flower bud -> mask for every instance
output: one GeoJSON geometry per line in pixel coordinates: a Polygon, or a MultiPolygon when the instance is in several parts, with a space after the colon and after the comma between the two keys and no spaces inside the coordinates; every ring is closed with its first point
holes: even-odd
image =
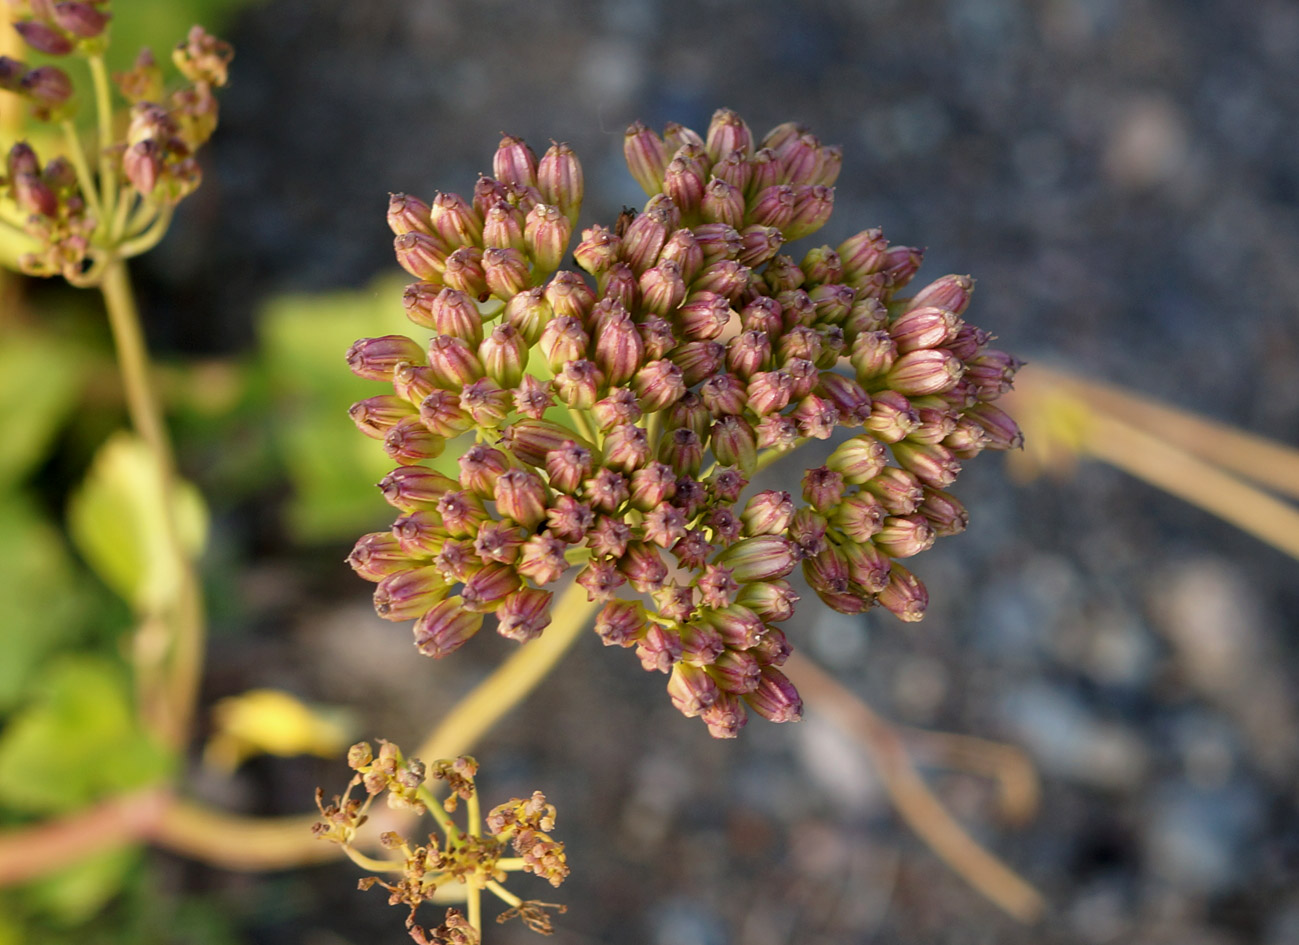
{"type": "Polygon", "coordinates": [[[933,306],[951,311],[957,315],[962,315],[968,306],[975,282],[970,276],[951,274],[942,277],[919,290],[906,306],[908,311],[928,306],[933,306]]]}
{"type": "Polygon", "coordinates": [[[74,48],[74,42],[62,31],[44,22],[37,20],[26,20],[12,23],[13,27],[29,47],[39,52],[55,56],[69,54],[74,48]]]}
{"type": "MultiPolygon", "coordinates": [[[[782,311],[782,325],[786,330],[800,325],[809,326],[815,323],[817,319],[817,313],[815,305],[808,293],[800,289],[790,289],[779,293],[778,298],[782,311]]],[[[768,267],[767,276],[772,272],[768,267]]]]}
{"type": "Polygon", "coordinates": [[[745,224],[758,224],[777,228],[784,231],[793,218],[796,194],[793,187],[781,184],[768,187],[756,195],[744,220],[745,224]]]}
{"type": "Polygon", "coordinates": [[[518,331],[528,347],[536,345],[546,327],[553,317],[553,310],[544,297],[544,288],[537,286],[521,292],[510,298],[505,307],[503,314],[504,321],[518,331]]]}
{"type": "Polygon", "coordinates": [[[346,561],[361,578],[377,583],[392,573],[411,569],[414,563],[391,532],[378,532],[364,535],[360,537],[346,561]]]}
{"type": "Polygon", "coordinates": [[[885,589],[879,593],[878,601],[904,622],[917,622],[922,619],[928,604],[928,593],[923,583],[901,564],[894,562],[891,567],[889,583],[885,589]]]}
{"type": "Polygon", "coordinates": [[[553,594],[548,591],[530,588],[523,588],[508,596],[497,609],[498,633],[502,636],[520,643],[525,643],[539,636],[551,622],[550,606],[553,594]]]}
{"type": "Polygon", "coordinates": [[[601,390],[606,387],[606,377],[593,362],[583,359],[565,362],[558,372],[554,382],[557,396],[568,406],[575,409],[588,409],[598,400],[601,390]]]}
{"type": "Polygon", "coordinates": [[[747,330],[732,338],[727,344],[726,353],[726,363],[729,370],[739,377],[746,380],[770,365],[772,352],[769,334],[767,330],[747,330]]]}
{"type": "Polygon", "coordinates": [[[739,152],[742,157],[748,157],[753,153],[754,143],[753,135],[748,126],[740,116],[730,109],[722,108],[714,112],[707,132],[705,146],[708,155],[712,162],[717,162],[733,152],[739,152]]]}
{"type": "Polygon", "coordinates": [[[459,483],[483,499],[491,499],[494,495],[496,482],[500,475],[510,468],[510,463],[503,452],[479,443],[468,448],[458,459],[460,471],[459,483]]]}
{"type": "Polygon", "coordinates": [[[865,421],[866,428],[882,441],[888,443],[894,443],[910,435],[918,429],[921,423],[919,412],[902,394],[892,390],[878,391],[873,400],[871,416],[865,421]]]}
{"type": "Polygon", "coordinates": [[[453,538],[473,538],[488,517],[482,501],[478,496],[467,490],[448,491],[437,501],[437,512],[442,516],[443,524],[453,538]]]}
{"type": "Polygon", "coordinates": [[[483,339],[482,317],[473,299],[462,291],[450,288],[442,288],[428,306],[428,326],[439,333],[459,338],[474,348],[480,345],[483,339]]]}
{"type": "Polygon", "coordinates": [[[718,463],[727,466],[735,466],[746,472],[750,472],[755,468],[757,455],[756,435],[749,423],[739,416],[729,415],[721,417],[713,426],[711,433],[711,448],[718,463]]]}
{"type": "Polygon", "coordinates": [[[395,395],[379,395],[354,403],[349,409],[349,415],[360,431],[366,435],[378,439],[383,439],[389,429],[402,419],[416,415],[416,408],[408,401],[395,395]]]}
{"type": "Polygon", "coordinates": [[[909,515],[915,511],[923,499],[922,485],[914,475],[906,470],[887,465],[876,477],[863,485],[863,494],[873,496],[890,515],[909,515]]]}
{"type": "Polygon", "coordinates": [[[510,324],[497,325],[479,347],[478,355],[487,377],[503,388],[512,388],[520,383],[525,373],[528,354],[527,343],[520,333],[510,324]]]}
{"type": "MultiPolygon", "coordinates": [[[[467,581],[481,568],[482,564],[474,548],[473,542],[463,539],[443,538],[434,558],[434,564],[450,582],[455,583],[467,581]]],[[[417,516],[422,518],[426,513],[414,513],[399,520],[404,528],[399,536],[406,543],[406,533],[417,516]]],[[[419,523],[424,532],[429,532],[431,528],[430,522],[426,520],[419,523]]]]}
{"type": "Polygon", "coordinates": [[[664,174],[668,163],[668,152],[661,138],[641,122],[637,121],[628,127],[624,137],[624,155],[629,169],[633,177],[648,195],[653,195],[661,192],[664,174]]]}
{"type": "Polygon", "coordinates": [[[590,339],[579,320],[570,316],[559,316],[550,321],[542,331],[538,344],[552,371],[559,372],[566,363],[585,358],[590,343],[590,339]]]}
{"type": "Polygon", "coordinates": [[[755,153],[750,161],[751,175],[746,190],[746,197],[751,201],[768,188],[783,182],[783,170],[779,158],[773,150],[764,146],[755,153]]]}
{"type": "Polygon", "coordinates": [[[449,247],[464,247],[475,246],[481,243],[483,224],[478,212],[457,193],[438,193],[430,207],[429,218],[433,229],[449,247]]]}
{"type": "Polygon", "coordinates": [[[687,718],[694,718],[717,700],[719,693],[717,683],[702,667],[687,663],[677,663],[672,666],[667,691],[673,706],[687,718]]]}
{"type": "Polygon", "coordinates": [[[387,214],[387,222],[394,235],[399,236],[412,232],[417,232],[432,235],[432,229],[429,217],[430,209],[428,204],[416,197],[402,193],[391,194],[387,214]]]}
{"type": "Polygon", "coordinates": [[[387,502],[396,508],[406,511],[435,508],[438,500],[449,491],[459,488],[458,483],[441,473],[425,467],[412,465],[400,467],[390,472],[379,482],[378,486],[387,502]]]}
{"type": "Polygon", "coordinates": [[[584,480],[590,477],[593,468],[590,450],[579,446],[572,441],[566,441],[564,445],[546,455],[545,467],[551,487],[562,492],[571,493],[576,492],[584,480]]]}
{"type": "Polygon", "coordinates": [[[567,144],[559,143],[551,146],[543,156],[537,170],[537,186],[546,202],[555,206],[568,218],[570,227],[575,226],[584,197],[584,178],[581,165],[575,153],[567,144]]]}
{"type": "Polygon", "coordinates": [[[621,246],[621,238],[606,227],[596,225],[582,231],[582,240],[574,250],[574,257],[578,265],[590,274],[597,276],[606,271],[618,260],[621,246]]]}
{"type": "MultiPolygon", "coordinates": [[[[769,580],[764,582],[744,584],[737,597],[737,604],[750,610],[762,621],[771,622],[780,622],[788,619],[794,614],[794,606],[800,598],[788,581],[780,580],[769,580]]],[[[768,628],[767,633],[770,634],[774,628],[768,628]]]]}
{"type": "MultiPolygon", "coordinates": [[[[701,668],[710,664],[725,651],[725,643],[720,634],[706,623],[692,620],[680,629],[681,649],[680,660],[686,664],[701,668]]],[[[688,620],[692,619],[688,616],[681,619],[688,620]]]]}
{"type": "Polygon", "coordinates": [[[476,246],[464,246],[455,250],[447,256],[442,278],[446,285],[458,289],[479,300],[485,300],[489,294],[483,262],[483,251],[476,246]]]}
{"type": "Polygon", "coordinates": [[[538,187],[537,160],[535,154],[521,138],[504,135],[493,158],[493,175],[499,182],[525,187],[538,187]]]}
{"type": "Polygon", "coordinates": [[[526,217],[524,235],[525,244],[538,269],[546,273],[557,269],[562,262],[572,233],[572,224],[558,207],[539,203],[533,207],[526,217]]]}
{"type": "Polygon", "coordinates": [[[745,382],[734,375],[726,373],[719,373],[710,377],[701,385],[699,395],[704,404],[715,417],[742,414],[747,401],[747,390],[745,382]]]}
{"type": "Polygon", "coordinates": [[[546,487],[540,476],[530,470],[520,469],[510,469],[501,474],[495,482],[494,493],[497,510],[503,515],[531,529],[540,523],[546,517],[546,487]]]}
{"type": "Polygon", "coordinates": [[[993,337],[990,333],[973,325],[965,324],[958,331],[953,339],[944,346],[964,362],[968,362],[979,355],[993,337]]]}
{"type": "Polygon", "coordinates": [[[428,364],[436,381],[443,389],[452,391],[462,389],[467,385],[484,376],[483,365],[474,350],[463,340],[451,335],[436,335],[430,340],[428,364]]]}
{"type": "Polygon", "coordinates": [[[439,456],[445,448],[445,439],[429,431],[417,417],[409,416],[398,421],[388,429],[384,436],[384,450],[396,462],[407,465],[416,464],[439,456]]]}
{"type": "Polygon", "coordinates": [[[670,261],[676,263],[678,274],[685,284],[691,282],[704,266],[704,254],[693,231],[683,228],[673,231],[660,253],[657,262],[659,266],[670,261]]]}
{"type": "Polygon", "coordinates": [[[635,643],[647,625],[642,604],[632,601],[612,600],[605,604],[598,613],[595,620],[594,630],[606,646],[630,647],[635,643]]]}
{"type": "Polygon", "coordinates": [[[968,513],[962,503],[949,493],[930,487],[924,487],[924,500],[917,511],[927,519],[936,537],[947,537],[961,533],[967,528],[969,518],[968,513]]]}
{"type": "Polygon", "coordinates": [[[460,647],[481,629],[484,619],[483,614],[467,610],[461,597],[453,596],[435,605],[416,621],[414,628],[415,645],[421,654],[437,659],[444,657],[460,647]]]}
{"type": "Polygon", "coordinates": [[[585,495],[593,508],[615,514],[630,495],[627,479],[621,474],[611,469],[600,467],[594,476],[583,484],[585,495]]]}
{"type": "Polygon", "coordinates": [[[990,403],[979,403],[967,409],[962,417],[971,419],[981,427],[987,435],[987,448],[998,450],[1023,449],[1023,435],[1017,424],[1004,410],[990,403]]]}
{"type": "Polygon", "coordinates": [[[30,70],[24,74],[19,83],[19,91],[37,105],[48,109],[57,107],[67,102],[73,95],[73,86],[70,77],[61,68],[51,65],[45,65],[30,70]]]}
{"type": "Polygon", "coordinates": [[[636,470],[631,474],[630,489],[630,502],[632,507],[644,512],[648,512],[660,506],[676,494],[676,474],[668,465],[658,462],[651,462],[636,470]]]}
{"type": "Polygon", "coordinates": [[[636,654],[644,669],[649,672],[657,672],[669,673],[673,665],[681,658],[681,640],[677,633],[655,624],[649,624],[636,645],[636,654]]]}
{"type": "Polygon", "coordinates": [[[943,348],[915,350],[901,355],[885,376],[884,381],[890,388],[904,395],[915,396],[939,393],[951,389],[961,379],[966,367],[953,355],[943,348]]]}
{"type": "Polygon", "coordinates": [[[614,563],[609,561],[591,561],[578,575],[575,581],[587,591],[588,601],[592,602],[612,600],[616,595],[618,588],[627,583],[626,577],[619,571],[614,563]]]}
{"type": "Polygon", "coordinates": [[[426,559],[430,557],[437,558],[441,556],[449,540],[449,536],[438,512],[434,509],[417,509],[399,517],[391,526],[391,533],[404,554],[411,558],[426,559]]]}
{"type": "Polygon", "coordinates": [[[741,234],[743,248],[738,257],[738,262],[748,267],[755,268],[774,258],[778,253],[786,238],[779,229],[755,224],[744,228],[741,234]]]}
{"type": "Polygon", "coordinates": [[[502,429],[499,444],[503,449],[508,450],[519,462],[542,469],[546,463],[546,457],[551,451],[561,449],[569,442],[589,449],[589,445],[568,428],[554,422],[542,419],[522,419],[502,429]]]}
{"type": "Polygon", "coordinates": [[[893,455],[900,465],[911,472],[924,484],[940,489],[950,486],[956,479],[961,469],[960,463],[950,449],[938,444],[921,444],[905,440],[892,445],[893,455]]]}
{"type": "Polygon", "coordinates": [[[621,519],[603,515],[598,518],[598,522],[585,533],[586,544],[592,556],[599,558],[620,559],[625,555],[634,536],[631,528],[621,519]]]}
{"type": "Polygon", "coordinates": [[[681,370],[683,380],[688,388],[717,372],[723,363],[726,349],[724,345],[712,340],[691,340],[679,346],[671,353],[670,358],[681,370]]]}
{"type": "Polygon", "coordinates": [[[728,507],[713,507],[704,518],[704,523],[710,531],[712,541],[723,546],[728,546],[742,537],[743,527],[740,521],[728,507]]]}
{"type": "Polygon", "coordinates": [[[598,278],[600,299],[615,302],[628,309],[637,307],[638,279],[631,267],[622,261],[613,265],[598,278]]]}
{"type": "Polygon", "coordinates": [[[806,280],[805,274],[789,255],[779,254],[770,261],[764,271],[763,277],[772,295],[781,295],[786,292],[800,288],[806,280]]]}
{"type": "Polygon", "coordinates": [[[512,249],[490,248],[484,251],[482,258],[482,267],[487,290],[496,297],[506,301],[528,288],[530,277],[529,267],[520,250],[512,249]]]}
{"type": "Polygon", "coordinates": [[[839,411],[839,422],[844,425],[854,426],[861,425],[871,416],[871,398],[860,385],[851,379],[825,370],[819,376],[816,392],[830,401],[839,411]]]}
{"type": "Polygon", "coordinates": [[[747,651],[728,648],[708,667],[708,671],[721,689],[727,692],[740,695],[753,691],[759,684],[762,665],[754,655],[747,651]]]}
{"type": "Polygon", "coordinates": [[[397,236],[394,240],[394,249],[398,263],[409,273],[418,279],[441,284],[443,271],[445,267],[448,251],[444,243],[436,236],[417,231],[410,231],[397,236]]]}
{"type": "Polygon", "coordinates": [[[609,385],[620,385],[631,379],[641,367],[644,355],[644,345],[640,335],[625,308],[617,302],[601,301],[593,310],[595,342],[593,357],[594,362],[604,373],[609,385]]]}
{"type": "Polygon", "coordinates": [[[884,445],[872,436],[859,436],[844,442],[826,460],[826,466],[842,475],[848,484],[861,484],[870,481],[884,468],[887,457],[884,445]]]}
{"type": "Polygon", "coordinates": [[[683,213],[692,215],[698,211],[704,198],[705,184],[705,175],[701,162],[691,160],[689,156],[679,154],[670,160],[665,170],[663,182],[663,193],[670,197],[683,213]]]}
{"type": "Polygon", "coordinates": [[[1002,351],[992,349],[988,349],[965,365],[965,372],[968,378],[975,387],[979,401],[991,401],[1012,390],[1014,377],[1023,364],[1021,360],[1002,351]]]}
{"type": "Polygon", "coordinates": [[[566,549],[566,544],[545,531],[527,539],[521,549],[515,567],[519,574],[538,585],[544,585],[558,580],[568,566],[564,553],[566,549]]]}
{"type": "Polygon", "coordinates": [[[703,445],[699,436],[690,428],[678,428],[663,436],[659,446],[659,460],[667,464],[680,476],[693,476],[697,474],[702,463],[703,453],[703,445]]]}
{"type": "Polygon", "coordinates": [[[794,569],[796,562],[795,547],[789,539],[774,535],[764,535],[743,539],[726,548],[717,556],[715,563],[730,567],[735,580],[743,584],[756,581],[763,582],[786,576],[794,569]]]}
{"type": "Polygon", "coordinates": [[[819,162],[820,141],[802,126],[798,126],[798,131],[788,134],[778,143],[767,142],[766,146],[773,149],[780,158],[786,180],[795,185],[805,185],[815,172],[819,162]]]}
{"type": "Polygon", "coordinates": [[[737,187],[722,179],[713,177],[703,190],[700,209],[705,223],[722,224],[738,229],[745,224],[745,200],[743,192],[737,187]]]}
{"type": "Polygon", "coordinates": [[[722,259],[736,259],[744,248],[743,240],[737,229],[729,224],[719,223],[709,223],[695,227],[692,231],[702,256],[701,264],[705,266],[722,259]]]}
{"type": "Polygon", "coordinates": [[[35,174],[25,173],[12,177],[13,198],[21,211],[28,214],[54,219],[58,215],[59,201],[54,189],[35,174]]]}
{"type": "Polygon", "coordinates": [[[856,286],[862,278],[878,271],[883,267],[888,244],[879,227],[861,231],[839,245],[837,249],[843,268],[843,278],[849,285],[856,286]]]}
{"type": "Polygon", "coordinates": [[[656,261],[672,227],[670,211],[664,207],[657,207],[640,214],[632,221],[623,235],[622,252],[623,261],[632,267],[634,273],[638,276],[656,261]]]}
{"type": "Polygon", "coordinates": [[[453,438],[473,427],[474,419],[460,407],[461,397],[454,393],[440,390],[429,393],[420,403],[419,416],[422,423],[432,432],[447,438],[453,438]]]}
{"type": "MultiPolygon", "coordinates": [[[[480,174],[475,186],[471,202],[474,210],[485,218],[489,210],[499,204],[504,203],[511,206],[516,205],[509,200],[510,192],[504,184],[494,178],[480,174]]],[[[526,210],[521,209],[519,213],[526,214],[526,210]]]]}
{"type": "MultiPolygon", "coordinates": [[[[640,277],[639,284],[644,309],[660,316],[665,316],[676,309],[685,300],[687,288],[677,263],[668,259],[649,269],[640,277]]],[[[690,232],[680,230],[676,232],[690,232]]]]}
{"type": "Polygon", "coordinates": [[[786,371],[766,371],[753,374],[747,384],[748,405],[759,417],[778,412],[786,407],[790,401],[792,390],[792,380],[786,371]]]}
{"type": "Polygon", "coordinates": [[[752,276],[751,270],[735,260],[720,260],[709,265],[701,272],[692,285],[692,299],[708,293],[715,293],[729,302],[735,302],[747,290],[752,276]]]}
{"type": "Polygon", "coordinates": [[[623,572],[634,589],[639,593],[651,593],[664,585],[669,573],[667,565],[663,562],[657,549],[648,543],[632,541],[628,544],[626,552],[618,562],[618,568],[623,572]]]}
{"type": "Polygon", "coordinates": [[[845,485],[841,474],[824,466],[807,470],[803,478],[803,497],[811,506],[819,511],[825,512],[838,505],[843,496],[845,485]]]}
{"type": "Polygon", "coordinates": [[[739,732],[747,723],[747,715],[743,703],[737,695],[723,691],[713,704],[704,709],[700,714],[700,718],[707,725],[710,735],[715,738],[733,738],[738,736],[739,732]]]}
{"type": "Polygon", "coordinates": [[[574,544],[582,540],[595,521],[595,515],[590,506],[577,500],[569,495],[558,495],[547,511],[547,529],[557,538],[574,544]]]}
{"type": "Polygon", "coordinates": [[[483,613],[496,611],[508,597],[523,586],[519,575],[513,566],[492,561],[480,568],[465,582],[462,593],[465,609],[483,613]]]}
{"type": "Polygon", "coordinates": [[[778,415],[770,415],[762,419],[755,430],[759,449],[774,449],[783,451],[794,448],[797,444],[799,432],[796,422],[791,418],[778,415]]]}
{"type": "Polygon", "coordinates": [[[737,188],[743,193],[747,193],[753,170],[743,153],[736,151],[732,151],[713,164],[711,171],[713,175],[737,188]]]}
{"type": "Polygon", "coordinates": [[[687,428],[693,431],[702,440],[711,429],[712,419],[711,413],[703,403],[699,395],[688,390],[668,411],[665,425],[665,429],[687,428]]]}
{"type": "Polygon", "coordinates": [[[620,424],[609,430],[604,441],[604,465],[609,468],[629,474],[643,464],[649,459],[651,449],[646,432],[643,428],[630,424],[620,424]]]}
{"type": "MultiPolygon", "coordinates": [[[[719,466],[705,479],[705,484],[712,495],[719,501],[729,506],[737,502],[749,482],[740,469],[729,466],[719,466]]],[[[736,519],[735,533],[738,538],[742,527],[736,519]]]]}
{"type": "Polygon", "coordinates": [[[889,329],[890,335],[894,341],[900,354],[922,349],[939,347],[954,339],[963,323],[959,316],[948,310],[931,306],[910,309],[893,322],[889,329]]]}
{"type": "Polygon", "coordinates": [[[547,286],[545,292],[545,299],[551,306],[555,315],[575,318],[584,324],[596,300],[594,292],[577,273],[564,270],[556,273],[547,286]]]}
{"type": "Polygon", "coordinates": [[[830,513],[830,523],[853,542],[867,542],[881,529],[887,510],[871,492],[862,492],[844,498],[830,513]]]}
{"type": "Polygon", "coordinates": [[[473,420],[480,427],[493,428],[500,424],[510,410],[512,399],[510,392],[502,389],[492,381],[484,377],[464,387],[460,394],[460,406],[473,420]]]}
{"type": "Polygon", "coordinates": [[[450,586],[435,567],[423,567],[389,574],[380,581],[373,595],[375,611],[383,619],[398,622],[416,618],[445,598],[450,586]]]}
{"type": "Polygon", "coordinates": [[[527,249],[524,233],[526,216],[519,208],[501,200],[484,213],[483,244],[485,248],[505,248],[523,251],[527,249]]]}
{"type": "Polygon", "coordinates": [[[819,184],[829,187],[834,185],[838,178],[842,169],[843,157],[842,147],[837,145],[831,145],[818,148],[816,168],[809,177],[807,183],[814,185],[819,184]]]}
{"type": "Polygon", "coordinates": [[[819,326],[841,325],[846,322],[851,315],[853,306],[856,300],[856,290],[846,285],[834,283],[815,286],[809,293],[809,297],[814,307],[814,316],[813,323],[819,326]]]}
{"type": "Polygon", "coordinates": [[[802,700],[792,682],[778,670],[770,666],[763,666],[758,686],[752,691],[742,696],[744,702],[755,712],[770,721],[778,723],[801,720],[803,707],[802,700]]]}
{"type": "Polygon", "coordinates": [[[488,521],[480,530],[473,543],[475,551],[483,562],[496,562],[504,564],[511,564],[517,560],[520,548],[528,536],[527,531],[521,526],[512,526],[504,522],[488,521]]]}
{"type": "Polygon", "coordinates": [[[894,558],[910,557],[927,550],[932,547],[937,537],[924,515],[913,515],[887,517],[880,531],[874,538],[874,544],[886,554],[894,558]]]}
{"type": "Polygon", "coordinates": [[[788,223],[781,227],[787,240],[792,241],[802,238],[820,229],[829,219],[833,211],[834,199],[834,188],[822,185],[796,187],[792,216],[788,223]]]}

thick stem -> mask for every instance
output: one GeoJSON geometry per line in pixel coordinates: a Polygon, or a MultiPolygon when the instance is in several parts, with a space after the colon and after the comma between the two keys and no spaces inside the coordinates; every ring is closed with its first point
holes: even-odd
{"type": "Polygon", "coordinates": [[[176,478],[172,448],[150,374],[147,349],[125,264],[117,258],[105,266],[100,287],[105,300],[131,422],[156,461],[162,495],[161,508],[169,551],[177,566],[177,586],[164,614],[146,615],[141,626],[154,624],[151,615],[164,620],[170,642],[154,666],[140,666],[140,709],[149,728],[172,747],[183,747],[188,734],[201,672],[204,632],[201,593],[191,554],[183,547],[175,517],[176,478]]]}
{"type": "Polygon", "coordinates": [[[587,601],[585,589],[573,582],[559,597],[552,610],[553,622],[540,637],[522,646],[457,704],[428,737],[415,754],[428,762],[454,757],[465,752],[506,713],[531,692],[573,644],[599,605],[587,601]]]}

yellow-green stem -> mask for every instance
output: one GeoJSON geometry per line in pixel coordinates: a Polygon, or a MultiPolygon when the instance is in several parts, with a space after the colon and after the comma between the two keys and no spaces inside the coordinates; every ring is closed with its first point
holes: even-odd
{"type": "Polygon", "coordinates": [[[342,849],[349,859],[366,870],[376,873],[399,873],[405,871],[405,863],[393,860],[380,860],[369,856],[348,845],[344,845],[342,849]]]}
{"type": "Polygon", "coordinates": [[[458,702],[420,747],[417,756],[429,761],[454,757],[467,751],[506,713],[529,694],[573,644],[600,604],[587,602],[585,589],[574,582],[560,595],[552,609],[552,623],[540,637],[525,644],[458,702]]]}
{"type": "Polygon", "coordinates": [[[176,482],[172,449],[151,377],[147,349],[125,263],[117,258],[105,265],[100,286],[107,309],[131,423],[152,454],[157,466],[162,491],[161,506],[169,552],[177,564],[178,586],[165,614],[153,615],[165,620],[170,641],[159,667],[139,667],[142,684],[140,710],[151,731],[173,747],[182,747],[189,731],[201,670],[204,637],[201,592],[192,558],[181,542],[176,522],[174,497],[176,482]]]}
{"type": "Polygon", "coordinates": [[[111,86],[103,56],[96,55],[89,58],[89,64],[94,86],[99,139],[97,164],[100,171],[101,203],[107,218],[113,217],[117,195],[117,174],[112,162],[106,158],[106,150],[113,142],[111,86]]]}
{"type": "Polygon", "coordinates": [[[481,891],[478,887],[470,885],[467,891],[467,917],[470,925],[481,934],[482,928],[482,912],[481,891]]]}
{"type": "Polygon", "coordinates": [[[96,228],[107,232],[110,221],[106,219],[102,211],[102,206],[95,185],[95,180],[87,161],[80,137],[73,122],[65,119],[61,124],[68,147],[68,153],[74,167],[79,184],[88,206],[96,221],[96,228]]]}

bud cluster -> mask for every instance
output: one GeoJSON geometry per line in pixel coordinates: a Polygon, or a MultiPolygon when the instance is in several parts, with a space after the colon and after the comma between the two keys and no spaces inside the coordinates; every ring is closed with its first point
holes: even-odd
{"type": "Polygon", "coordinates": [[[557,144],[539,161],[521,141],[507,136],[470,198],[440,193],[432,203],[395,194],[388,215],[399,263],[418,280],[404,292],[407,315],[433,335],[426,345],[400,334],[358,341],[347,354],[353,372],[393,387],[352,407],[352,418],[400,464],[379,486],[401,514],[390,531],[363,536],[348,559],[359,574],[377,583],[375,609],[388,620],[414,620],[417,648],[438,658],[462,645],[495,613],[499,633],[523,643],[550,624],[551,587],[570,569],[599,610],[594,628],[606,644],[633,649],[646,670],[665,672],[672,703],[720,737],[736,735],[750,709],[775,722],[799,718],[802,701],[780,668],[791,649],[776,624],[790,617],[798,597],[787,578],[797,567],[826,604],[849,614],[880,604],[905,620],[920,620],[928,597],[923,585],[900,561],[965,528],[966,510],[947,492],[966,458],[1019,445],[1018,427],[992,401],[1009,388],[1019,361],[988,346],[991,335],[963,321],[973,282],[948,275],[904,298],[923,254],[867,229],[838,245],[811,248],[797,262],[782,246],[819,229],[830,217],[842,154],[791,122],[756,140],[739,116],[721,109],[704,136],[675,124],[660,135],[637,123],[627,130],[623,149],[632,174],[650,196],[642,212],[584,229],[571,255],[582,272],[556,269],[564,258],[582,197],[581,168],[569,149],[557,144]],[[769,461],[810,438],[828,439],[839,426],[861,430],[803,478],[800,498],[776,489],[743,498],[750,478],[769,461]],[[450,439],[470,432],[475,440],[460,456],[458,480],[428,468],[450,439]]]}
{"type": "MultiPolygon", "coordinates": [[[[410,907],[407,927],[416,942],[450,940],[424,937],[428,934],[414,923],[416,910],[444,885],[464,884],[479,890],[504,881],[509,870],[531,872],[558,887],[570,873],[563,843],[552,838],[557,809],[536,791],[529,799],[514,798],[492,809],[481,825],[477,821],[476,804],[470,806],[471,825],[463,831],[448,818],[437,818],[446,838],[431,833],[425,843],[413,844],[394,832],[381,836],[383,846],[402,855],[400,875],[392,884],[371,876],[360,881],[362,890],[378,884],[390,892],[389,904],[410,907]],[[503,854],[511,846],[519,859],[502,863],[503,854]]],[[[422,787],[426,776],[447,783],[449,792],[442,806],[448,814],[457,810],[458,800],[472,800],[476,792],[477,761],[467,756],[437,762],[428,769],[416,759],[404,759],[397,745],[382,741],[377,757],[368,743],[362,742],[349,749],[348,764],[356,773],[343,795],[325,805],[322,791],[317,790],[317,805],[323,818],[313,826],[317,837],[346,846],[351,844],[375,797],[387,790],[389,806],[419,810],[430,809],[431,797],[422,787]],[[351,791],[360,785],[368,795],[364,802],[351,797],[351,791]]],[[[513,900],[515,911],[533,928],[548,929],[548,920],[540,904],[513,900]]],[[[473,932],[472,928],[457,922],[452,925],[473,932]]]]}
{"type": "MultiPolygon", "coordinates": [[[[132,69],[113,78],[130,106],[130,120],[121,139],[99,142],[94,162],[103,194],[85,192],[96,184],[76,171],[92,164],[80,156],[80,143],[72,137],[73,154],[49,159],[42,168],[32,147],[21,141],[9,149],[0,183],[0,217],[20,227],[40,248],[19,258],[19,267],[28,274],[42,276],[61,274],[75,282],[83,273],[87,259],[100,250],[132,255],[149,247],[140,238],[149,236],[159,208],[173,206],[199,186],[201,174],[195,155],[215,130],[218,112],[214,89],[226,83],[232,47],[195,26],[173,52],[173,62],[186,82],[168,93],[160,70],[148,49],[143,50],[132,69]],[[137,199],[150,205],[139,212],[131,212],[137,199]],[[114,192],[118,178],[128,182],[120,195],[114,192]]],[[[30,48],[50,56],[82,55],[97,63],[107,43],[108,13],[104,2],[24,0],[9,3],[11,22],[30,48]]],[[[19,60],[0,55],[0,90],[18,94],[30,102],[35,119],[48,122],[69,120],[75,107],[74,84],[68,73],[52,63],[31,68],[19,60]]],[[[98,105],[107,100],[107,80],[102,81],[98,105]]],[[[112,116],[101,116],[100,128],[113,128],[112,116]]],[[[104,74],[102,69],[92,73],[98,82],[104,74]]]]}

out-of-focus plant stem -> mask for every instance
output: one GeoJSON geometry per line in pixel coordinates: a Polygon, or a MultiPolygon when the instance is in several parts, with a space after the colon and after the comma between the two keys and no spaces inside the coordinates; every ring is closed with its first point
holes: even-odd
{"type": "Polygon", "coordinates": [[[131,424],[153,455],[162,489],[160,502],[168,549],[176,565],[177,583],[161,614],[142,615],[134,652],[140,713],[148,729],[173,748],[182,748],[188,735],[201,674],[204,633],[201,591],[192,557],[180,538],[175,506],[176,480],[173,452],[150,371],[147,349],[125,262],[114,258],[103,267],[100,288],[106,305],[131,424]]]}

